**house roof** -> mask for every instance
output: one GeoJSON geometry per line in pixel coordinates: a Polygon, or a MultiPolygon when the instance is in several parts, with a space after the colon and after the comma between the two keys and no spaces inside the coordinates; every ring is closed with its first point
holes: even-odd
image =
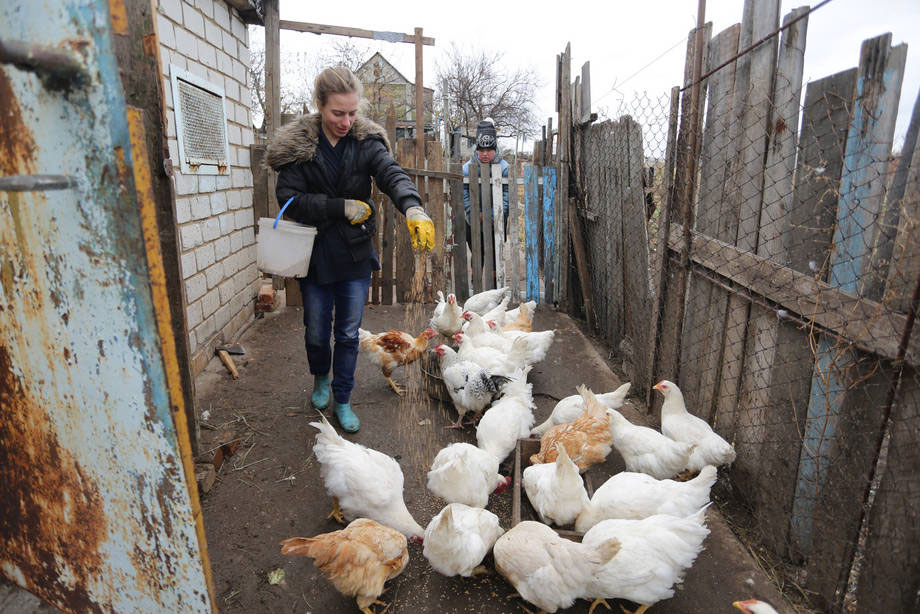
{"type": "MultiPolygon", "coordinates": [[[[389,83],[393,84],[414,85],[414,83],[406,78],[400,71],[379,52],[375,52],[372,56],[361,65],[355,72],[359,77],[371,69],[378,61],[383,64],[395,73],[401,80],[397,83],[389,83]]],[[[433,88],[423,87],[423,91],[429,92],[433,92],[433,88]]]]}

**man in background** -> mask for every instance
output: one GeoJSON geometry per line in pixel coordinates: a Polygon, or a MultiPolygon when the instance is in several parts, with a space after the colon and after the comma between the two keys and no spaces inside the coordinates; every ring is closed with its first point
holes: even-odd
{"type": "MultiPolygon", "coordinates": [[[[477,162],[481,165],[500,164],[502,177],[507,179],[509,164],[497,153],[497,134],[494,120],[487,118],[478,122],[476,136],[476,148],[474,156],[463,165],[463,176],[468,178],[471,163],[477,162]]],[[[469,183],[464,183],[464,204],[467,224],[466,235],[468,244],[472,250],[472,234],[470,222],[470,204],[469,183]]],[[[504,231],[504,235],[507,239],[507,221],[509,208],[508,186],[506,182],[502,187],[503,212],[501,221],[504,231]]],[[[480,260],[484,265],[485,240],[494,241],[494,235],[487,238],[481,234],[480,251],[480,260]]],[[[494,279],[496,269],[495,264],[495,254],[493,249],[493,258],[492,267],[494,279]]],[[[480,203],[483,202],[484,191],[480,189],[480,203]]],[[[480,214],[480,231],[482,234],[482,218],[480,214]]],[[[494,217],[492,229],[496,229],[494,217]]]]}

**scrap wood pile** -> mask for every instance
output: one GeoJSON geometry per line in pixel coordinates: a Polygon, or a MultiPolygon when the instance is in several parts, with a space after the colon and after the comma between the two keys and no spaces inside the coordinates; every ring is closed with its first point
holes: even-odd
{"type": "MultiPolygon", "coordinates": [[[[333,516],[347,528],[309,538],[292,538],[284,541],[282,553],[306,555],[342,594],[355,598],[361,611],[371,614],[386,581],[400,574],[408,562],[408,540],[423,544],[422,553],[433,569],[446,576],[470,577],[485,571],[482,562],[491,550],[496,571],[512,584],[521,598],[548,613],[572,606],[577,599],[593,600],[591,611],[606,599],[623,599],[639,604],[638,613],[669,597],[701,551],[708,532],[704,519],[718,467],[735,459],[734,448],[686,410],[681,392],[672,382],[662,381],[654,387],[664,395],[661,431],[632,424],[619,411],[630,388],[628,383],[611,392],[597,395],[582,385],[575,394],[559,401],[546,421],[535,427],[532,385],[526,379],[533,365],[545,358],[555,331],[533,331],[533,302],[508,310],[507,287],[475,294],[461,308],[453,295],[441,294],[427,330],[417,337],[403,333],[407,351],[389,357],[381,343],[363,351],[381,366],[390,385],[393,368],[418,359],[433,336],[442,378],[458,417],[448,428],[475,428],[475,441],[452,443],[436,453],[427,476],[427,490],[447,504],[423,527],[412,517],[403,500],[403,474],[398,462],[390,456],[342,438],[325,419],[310,424],[319,430],[313,450],[327,491],[333,498],[333,516]],[[512,481],[499,471],[519,441],[533,435],[540,438],[540,447],[522,474],[523,488],[540,521],[523,521],[506,530],[487,507],[490,495],[503,492],[512,481]],[[622,456],[628,470],[609,477],[589,498],[582,476],[590,466],[604,461],[614,448],[622,456]],[[554,527],[574,526],[582,541],[566,539],[554,527]]],[[[766,614],[774,610],[763,603],[739,600],[735,605],[744,612],[766,614]]]]}

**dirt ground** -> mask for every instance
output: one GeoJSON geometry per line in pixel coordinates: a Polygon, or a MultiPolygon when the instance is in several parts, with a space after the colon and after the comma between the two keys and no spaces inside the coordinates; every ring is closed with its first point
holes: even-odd
{"type": "MultiPolygon", "coordinates": [[[[214,486],[201,500],[218,605],[222,612],[352,614],[358,610],[354,600],[340,595],[317,571],[309,559],[281,555],[279,542],[288,537],[314,535],[342,528],[327,516],[332,500],[325,492],[312,451],[315,429],[308,424],[318,416],[309,405],[311,386],[303,344],[302,310],[297,307],[283,307],[250,325],[240,340],[247,354],[235,357],[241,376],[234,382],[218,359],[213,360],[196,381],[199,412],[208,412],[201,434],[203,451],[210,450],[229,438],[241,441],[234,455],[225,460],[214,486]],[[284,570],[284,581],[272,584],[269,573],[284,570]]],[[[456,416],[451,406],[434,401],[416,387],[411,404],[401,400],[390,390],[379,370],[361,355],[351,404],[361,420],[361,431],[347,438],[395,457],[404,469],[406,505],[423,527],[444,504],[424,488],[430,462],[441,447],[456,441],[476,442],[474,429],[444,430],[456,416]]],[[[730,605],[734,600],[755,597],[771,602],[782,614],[794,612],[731,532],[713,505],[708,514],[709,535],[705,548],[674,597],[653,607],[656,614],[712,614],[738,612],[730,605]]],[[[419,546],[410,543],[410,563],[402,575],[392,581],[382,599],[389,603],[388,613],[515,613],[530,605],[512,597],[513,587],[496,573],[474,579],[445,578],[430,568],[419,546]]],[[[558,399],[574,393],[576,384],[585,383],[597,393],[615,389],[621,382],[574,322],[564,315],[540,308],[535,319],[535,330],[555,329],[558,335],[546,359],[532,369],[537,424],[547,417],[558,399]]],[[[399,327],[415,332],[420,326],[406,322],[407,310],[402,306],[367,306],[363,326],[373,331],[399,327]]],[[[587,472],[595,487],[624,467],[615,449],[604,464],[593,467],[587,472]]],[[[489,509],[498,515],[504,528],[512,527],[512,491],[490,497],[489,509]]],[[[633,396],[623,413],[635,423],[649,423],[633,396]]],[[[587,613],[589,603],[580,600],[566,612],[587,613]]],[[[513,456],[502,468],[506,476],[512,471],[513,456]]],[[[406,371],[399,369],[396,381],[407,382],[406,371]]]]}

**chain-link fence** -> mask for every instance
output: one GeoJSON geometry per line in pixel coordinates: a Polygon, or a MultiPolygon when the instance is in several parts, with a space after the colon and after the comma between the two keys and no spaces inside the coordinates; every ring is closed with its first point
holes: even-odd
{"type": "Polygon", "coordinates": [[[914,155],[920,112],[919,101],[903,148],[891,151],[907,46],[892,46],[890,33],[864,42],[858,67],[802,84],[807,9],[792,10],[779,29],[779,2],[774,16],[745,15],[744,22],[711,37],[711,25],[702,28],[702,49],[692,31],[679,117],[668,110],[674,97],[644,95],[621,105],[617,118],[582,129],[575,139],[576,210],[582,218],[592,294],[568,303],[582,314],[592,310],[594,326],[640,391],[661,377],[678,383],[690,411],[706,420],[734,446],[738,456],[717,492],[729,522],[743,532],[787,593],[817,611],[917,611],[920,585],[920,518],[920,453],[916,452],[920,425],[920,345],[913,327],[920,283],[920,154],[914,155]],[[702,53],[698,113],[694,113],[691,61],[702,53]]]}

